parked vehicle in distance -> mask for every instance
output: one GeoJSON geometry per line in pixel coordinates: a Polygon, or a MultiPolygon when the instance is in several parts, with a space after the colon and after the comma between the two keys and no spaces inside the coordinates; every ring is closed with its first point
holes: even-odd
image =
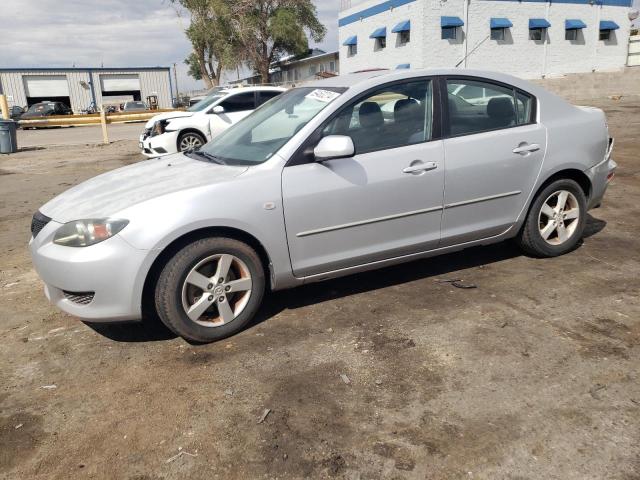
{"type": "Polygon", "coordinates": [[[20,120],[35,119],[43,117],[58,115],[72,115],[73,111],[68,106],[61,102],[42,102],[31,105],[21,116],[20,120]]]}
{"type": "Polygon", "coordinates": [[[21,107],[16,105],[11,107],[10,108],[10,119],[15,120],[19,120],[21,116],[25,111],[26,110],[21,107]]]}
{"type": "Polygon", "coordinates": [[[209,96],[182,112],[166,112],[155,116],[148,121],[140,138],[140,147],[144,155],[151,157],[189,151],[197,149],[251,113],[256,107],[277,96],[284,92],[285,88],[275,87],[253,87],[239,88],[215,88],[209,96]]]}
{"type": "Polygon", "coordinates": [[[78,185],[47,203],[33,216],[30,250],[36,270],[45,283],[46,296],[64,311],[92,322],[139,319],[150,305],[169,328],[190,341],[207,342],[230,336],[248,325],[258,310],[266,290],[277,290],[513,238],[530,256],[553,257],[572,251],[583,236],[588,210],[598,207],[616,170],[605,114],[597,108],[577,107],[529,82],[498,73],[452,69],[444,70],[380,71],[340,76],[291,89],[224,132],[197,151],[146,161],[107,173],[78,185]],[[457,100],[448,86],[455,83],[485,87],[484,106],[457,100]],[[393,101],[393,118],[385,118],[383,111],[393,101]]]}
{"type": "Polygon", "coordinates": [[[128,101],[123,104],[122,110],[126,112],[145,111],[149,110],[149,108],[145,102],[141,101],[128,101]]]}

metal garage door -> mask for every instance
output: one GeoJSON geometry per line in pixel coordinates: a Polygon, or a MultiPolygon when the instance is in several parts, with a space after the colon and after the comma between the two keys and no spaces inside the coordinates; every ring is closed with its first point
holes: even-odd
{"type": "Polygon", "coordinates": [[[111,75],[101,75],[101,79],[102,91],[104,92],[133,91],[140,90],[140,81],[137,74],[113,74],[111,75]]]}
{"type": "Polygon", "coordinates": [[[48,98],[59,97],[69,97],[69,87],[66,75],[36,75],[32,76],[23,76],[27,98],[28,97],[44,97],[48,98]]]}

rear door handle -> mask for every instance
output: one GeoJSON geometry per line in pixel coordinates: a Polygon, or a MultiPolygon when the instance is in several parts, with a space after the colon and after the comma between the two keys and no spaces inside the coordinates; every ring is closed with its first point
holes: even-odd
{"type": "Polygon", "coordinates": [[[514,155],[515,154],[526,155],[537,151],[540,150],[540,146],[537,144],[533,144],[521,143],[518,147],[513,150],[514,155]]]}
{"type": "Polygon", "coordinates": [[[410,166],[403,169],[403,173],[410,174],[417,174],[428,171],[433,170],[438,168],[438,164],[435,162],[430,162],[424,163],[420,161],[414,161],[410,166]]]}

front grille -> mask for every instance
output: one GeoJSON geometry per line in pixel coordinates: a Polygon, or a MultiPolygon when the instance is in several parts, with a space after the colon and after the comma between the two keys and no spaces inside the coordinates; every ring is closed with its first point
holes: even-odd
{"type": "Polygon", "coordinates": [[[31,232],[34,239],[40,232],[51,220],[50,218],[44,215],[37,211],[34,215],[32,219],[31,226],[31,232]]]}
{"type": "Polygon", "coordinates": [[[87,305],[92,302],[96,292],[72,292],[63,290],[65,297],[69,300],[77,304],[83,305],[87,305]]]}

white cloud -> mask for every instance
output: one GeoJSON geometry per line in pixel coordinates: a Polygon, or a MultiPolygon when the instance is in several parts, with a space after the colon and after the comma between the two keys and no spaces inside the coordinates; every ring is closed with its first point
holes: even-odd
{"type": "MultiPolygon", "coordinates": [[[[192,49],[184,33],[189,19],[178,17],[174,5],[167,0],[0,0],[3,20],[2,31],[3,46],[0,52],[0,67],[94,67],[102,65],[106,67],[169,66],[175,62],[178,66],[178,79],[181,90],[202,88],[202,84],[189,77],[183,61],[192,49]]],[[[327,25],[328,31],[325,41],[319,44],[320,48],[335,49],[337,45],[337,13],[339,0],[315,0],[321,20],[327,25]]]]}

